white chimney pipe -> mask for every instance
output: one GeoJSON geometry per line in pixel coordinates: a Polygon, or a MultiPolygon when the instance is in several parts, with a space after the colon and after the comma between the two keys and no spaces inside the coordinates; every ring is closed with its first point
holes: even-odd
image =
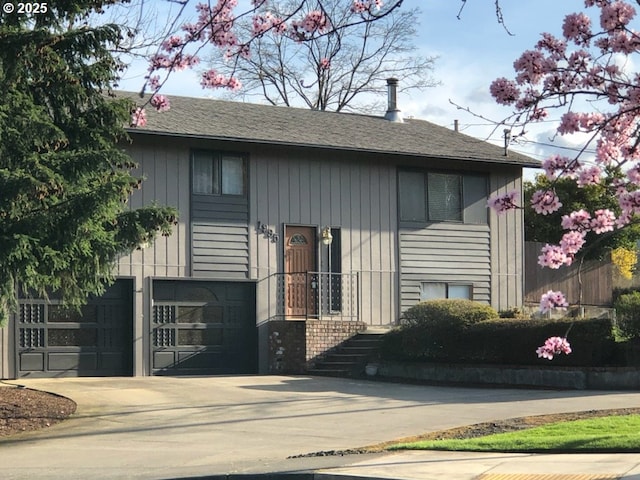
{"type": "Polygon", "coordinates": [[[395,78],[387,78],[388,94],[388,109],[384,118],[392,122],[403,123],[403,120],[400,114],[400,111],[397,107],[397,88],[399,81],[395,78]]]}

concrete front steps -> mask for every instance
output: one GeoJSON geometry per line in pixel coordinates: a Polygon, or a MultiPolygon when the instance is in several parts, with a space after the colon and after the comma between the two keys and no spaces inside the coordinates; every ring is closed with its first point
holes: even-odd
{"type": "Polygon", "coordinates": [[[307,373],[311,375],[342,377],[356,377],[364,374],[366,364],[377,357],[378,350],[384,334],[386,330],[368,330],[350,338],[330,351],[322,358],[316,361],[313,368],[307,369],[307,373]]]}

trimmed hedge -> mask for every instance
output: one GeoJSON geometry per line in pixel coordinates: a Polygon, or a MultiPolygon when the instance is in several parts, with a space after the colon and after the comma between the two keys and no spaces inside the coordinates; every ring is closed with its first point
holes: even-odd
{"type": "Polygon", "coordinates": [[[448,331],[441,326],[437,329],[430,329],[424,324],[407,324],[385,335],[381,349],[382,358],[389,360],[489,364],[562,366],[602,366],[613,365],[620,362],[613,337],[611,321],[607,319],[562,319],[558,320],[534,319],[495,319],[468,325],[464,328],[455,328],[448,331]],[[549,336],[564,336],[569,329],[568,339],[573,351],[570,355],[559,355],[551,361],[538,358],[535,352],[549,336]]]}
{"type": "Polygon", "coordinates": [[[640,292],[635,291],[633,292],[620,295],[615,301],[614,306],[616,313],[616,326],[621,336],[628,338],[636,338],[640,337],[640,292]]]}
{"type": "Polygon", "coordinates": [[[403,324],[408,326],[417,325],[432,328],[443,325],[449,328],[464,328],[476,323],[499,318],[498,312],[488,305],[464,299],[444,299],[442,300],[432,300],[419,303],[408,309],[402,316],[403,324]]]}
{"type": "Polygon", "coordinates": [[[402,316],[403,331],[409,334],[404,338],[402,349],[412,352],[412,356],[421,358],[442,359],[448,358],[452,344],[458,343],[460,335],[467,329],[473,325],[485,321],[499,318],[497,311],[488,305],[463,299],[448,299],[421,302],[408,309],[402,316]]]}

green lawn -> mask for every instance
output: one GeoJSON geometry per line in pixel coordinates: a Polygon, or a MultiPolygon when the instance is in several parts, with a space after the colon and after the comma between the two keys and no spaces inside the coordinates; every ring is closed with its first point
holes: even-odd
{"type": "Polygon", "coordinates": [[[393,445],[387,448],[393,450],[406,449],[421,450],[484,451],[519,452],[557,451],[566,452],[640,452],[640,415],[625,415],[594,418],[569,422],[555,423],[533,428],[512,432],[467,439],[451,440],[423,441],[393,445]]]}

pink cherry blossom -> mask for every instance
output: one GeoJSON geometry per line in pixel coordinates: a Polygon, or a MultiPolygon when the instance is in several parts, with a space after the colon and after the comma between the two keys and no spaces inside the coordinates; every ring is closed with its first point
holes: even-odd
{"type": "Polygon", "coordinates": [[[558,155],[553,155],[543,161],[542,166],[545,172],[545,176],[551,181],[556,179],[558,174],[567,174],[573,171],[577,162],[569,158],[558,155]]]}
{"type": "Polygon", "coordinates": [[[626,174],[630,182],[640,185],[640,164],[636,164],[626,172],[626,174]]]}
{"type": "Polygon", "coordinates": [[[568,256],[573,256],[581,249],[585,242],[586,232],[581,232],[574,230],[564,234],[560,242],[560,246],[564,254],[568,256]]]}
{"type": "Polygon", "coordinates": [[[320,10],[315,10],[306,14],[306,16],[300,21],[293,21],[292,25],[295,35],[301,39],[308,38],[308,34],[321,33],[326,33],[330,27],[330,23],[328,17],[320,10]]]}
{"type": "Polygon", "coordinates": [[[497,103],[504,105],[511,105],[517,100],[520,94],[519,90],[515,82],[508,80],[504,78],[499,78],[493,81],[490,87],[490,93],[495,98],[497,103]]]}
{"type": "Polygon", "coordinates": [[[636,13],[634,8],[628,3],[621,1],[614,1],[610,2],[604,2],[601,9],[600,23],[603,29],[609,31],[626,26],[635,15],[636,13]]]}
{"type": "Polygon", "coordinates": [[[321,70],[329,70],[331,66],[331,63],[329,59],[327,58],[322,58],[320,61],[319,66],[321,70]]]}
{"type": "Polygon", "coordinates": [[[515,202],[518,197],[519,199],[519,194],[516,190],[512,190],[505,194],[501,195],[496,195],[489,198],[488,202],[488,206],[492,209],[499,215],[511,210],[519,208],[515,202]]]}
{"type": "Polygon", "coordinates": [[[546,340],[543,346],[539,347],[536,351],[539,358],[545,358],[549,360],[553,359],[554,355],[558,355],[563,353],[569,355],[572,351],[570,345],[568,341],[565,337],[559,337],[551,337],[546,340]]]}
{"type": "Polygon", "coordinates": [[[157,111],[162,112],[166,111],[170,109],[170,103],[168,99],[164,95],[156,94],[150,99],[150,103],[157,111]]]}
{"type": "Polygon", "coordinates": [[[216,72],[216,71],[212,69],[203,73],[201,79],[201,85],[205,88],[227,88],[231,90],[237,90],[241,88],[241,83],[237,79],[232,77],[228,78],[225,76],[216,72]]]}
{"type": "Polygon", "coordinates": [[[599,209],[594,212],[594,217],[591,221],[591,226],[592,230],[597,234],[601,234],[609,231],[613,231],[616,224],[616,217],[614,213],[607,209],[599,209]]]}
{"type": "Polygon", "coordinates": [[[371,9],[380,10],[384,3],[382,0],[354,0],[351,7],[351,11],[358,14],[366,12],[371,11],[371,9]]]}
{"type": "Polygon", "coordinates": [[[538,190],[532,195],[531,202],[535,212],[539,214],[546,215],[554,212],[561,208],[562,204],[555,193],[550,190],[538,190]]]}
{"type": "Polygon", "coordinates": [[[148,85],[151,90],[155,92],[159,90],[161,85],[160,82],[160,77],[159,75],[155,75],[148,78],[148,85]]]}
{"type": "Polygon", "coordinates": [[[521,57],[514,62],[514,67],[517,72],[519,72],[516,78],[517,83],[521,84],[526,83],[536,84],[542,79],[543,75],[550,72],[556,67],[556,62],[549,58],[546,58],[540,51],[534,50],[528,50],[523,53],[521,57]]]}
{"type": "Polygon", "coordinates": [[[554,309],[562,310],[566,310],[566,307],[568,307],[568,303],[562,292],[549,290],[541,296],[540,308],[541,312],[545,313],[550,311],[554,309]]]}
{"type": "Polygon", "coordinates": [[[567,255],[562,247],[558,245],[554,245],[546,244],[541,250],[541,254],[538,258],[538,264],[543,267],[547,267],[553,269],[557,269],[564,265],[570,265],[573,260],[573,256],[567,255]]]}
{"type": "Polygon", "coordinates": [[[146,111],[142,107],[137,107],[132,113],[130,122],[131,126],[138,127],[142,127],[146,126],[147,122],[146,111]]]}
{"type": "Polygon", "coordinates": [[[601,169],[597,165],[589,168],[584,168],[578,172],[578,178],[576,182],[578,186],[583,187],[589,185],[595,185],[600,183],[600,176],[602,173],[601,169]]]}
{"type": "Polygon", "coordinates": [[[563,35],[567,40],[571,40],[578,44],[586,44],[592,35],[591,32],[591,19],[584,13],[578,13],[570,14],[565,17],[563,25],[563,35]]]}
{"type": "Polygon", "coordinates": [[[558,60],[563,58],[566,52],[567,45],[566,42],[548,33],[542,33],[542,39],[537,43],[536,48],[539,50],[545,50],[549,52],[554,59],[558,60]]]}
{"type": "Polygon", "coordinates": [[[571,230],[575,230],[581,232],[587,232],[591,230],[591,217],[590,213],[582,209],[581,210],[572,212],[568,215],[562,215],[561,225],[563,229],[571,230]]]}

